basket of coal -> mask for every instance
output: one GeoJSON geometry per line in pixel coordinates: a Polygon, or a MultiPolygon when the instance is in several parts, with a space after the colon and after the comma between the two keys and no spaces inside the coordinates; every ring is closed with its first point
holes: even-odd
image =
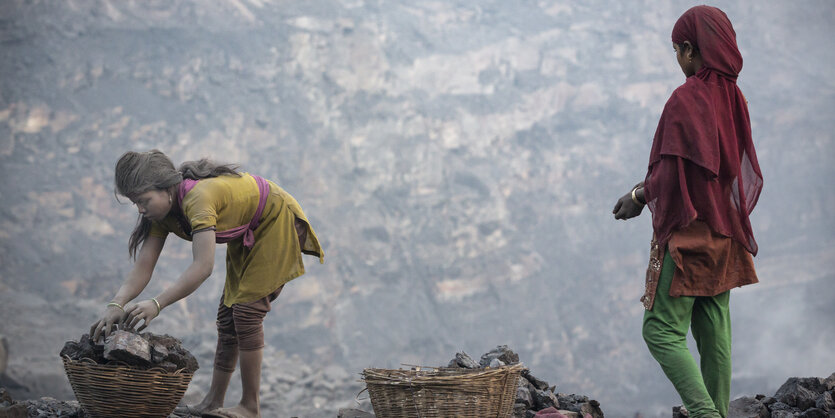
{"type": "Polygon", "coordinates": [[[139,334],[119,329],[102,342],[96,343],[85,333],[79,341],[68,341],[60,353],[68,379],[78,401],[88,416],[95,418],[115,417],[134,418],[168,417],[183,397],[194,372],[199,368],[195,357],[183,348],[180,341],[169,335],[139,334]]]}
{"type": "Polygon", "coordinates": [[[525,367],[520,363],[475,369],[443,367],[412,367],[408,370],[366,368],[362,374],[375,414],[380,417],[436,418],[447,417],[482,418],[506,418],[511,415],[520,374],[525,367]]]}

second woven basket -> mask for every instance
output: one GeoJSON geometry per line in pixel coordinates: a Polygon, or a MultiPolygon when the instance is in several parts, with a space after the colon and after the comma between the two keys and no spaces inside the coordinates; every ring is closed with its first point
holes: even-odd
{"type": "Polygon", "coordinates": [[[363,380],[366,384],[375,414],[381,418],[448,418],[452,417],[469,418],[506,418],[510,416],[514,404],[519,377],[524,367],[521,363],[495,368],[475,369],[414,367],[410,370],[368,368],[363,371],[363,380]]]}

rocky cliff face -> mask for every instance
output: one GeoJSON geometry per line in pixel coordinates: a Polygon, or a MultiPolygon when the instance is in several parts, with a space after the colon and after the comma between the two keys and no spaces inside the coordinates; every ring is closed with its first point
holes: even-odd
{"type": "MultiPolygon", "coordinates": [[[[136,216],[133,207],[117,204],[112,193],[112,166],[124,150],[161,148],[177,162],[208,155],[277,181],[301,202],[325,245],[326,265],[308,257],[308,274],[286,288],[265,323],[270,346],[264,358],[287,375],[267,382],[265,401],[283,415],[330,416],[361,390],[355,376],[364,366],[397,367],[401,363],[439,365],[460,348],[478,352],[498,344],[511,344],[546,379],[565,392],[589,393],[614,411],[665,410],[676,398],[640,341],[640,297],[650,231],[648,218],[616,224],[608,214],[616,198],[641,178],[656,120],[669,93],[683,81],[667,37],[674,21],[690,2],[474,2],[226,0],[210,4],[194,1],[74,1],[45,3],[10,0],[0,4],[0,234],[0,332],[10,338],[8,375],[35,395],[70,396],[56,353],[64,342],[85,331],[131,269],[125,245],[136,216]],[[317,374],[345,383],[311,393],[317,374]]],[[[827,72],[835,63],[831,50],[809,47],[832,37],[831,8],[825,5],[773,6],[751,1],[721,4],[735,24],[746,65],[739,82],[749,101],[766,188],[753,219],[762,252],[756,261],[762,284],[735,293],[735,390],[764,392],[789,375],[819,375],[834,369],[827,342],[835,338],[833,312],[831,194],[825,180],[832,177],[834,88],[827,72]],[[782,358],[799,359],[791,365],[769,366],[782,358]]],[[[213,318],[225,274],[221,249],[213,276],[191,297],[166,310],[153,331],[182,337],[203,364],[210,364],[214,341],[213,318]]],[[[173,281],[189,262],[190,247],[171,238],[146,294],[153,295],[173,281]]],[[[192,399],[208,386],[208,366],[194,378],[192,399]]]]}

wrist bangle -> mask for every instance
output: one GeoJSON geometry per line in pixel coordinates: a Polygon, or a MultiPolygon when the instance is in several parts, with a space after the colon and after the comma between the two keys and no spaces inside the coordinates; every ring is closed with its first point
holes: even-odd
{"type": "Polygon", "coordinates": [[[631,194],[632,201],[636,204],[643,206],[646,203],[641,203],[638,198],[636,192],[638,188],[639,187],[636,187],[632,189],[631,194]]]}
{"type": "Polygon", "coordinates": [[[116,302],[111,302],[106,305],[108,307],[114,306],[118,308],[123,312],[124,312],[124,308],[119,304],[116,302]]]}
{"type": "Polygon", "coordinates": [[[151,298],[152,301],[156,304],[157,310],[157,315],[159,315],[161,311],[161,307],[159,303],[156,299],[157,298],[151,298]]]}

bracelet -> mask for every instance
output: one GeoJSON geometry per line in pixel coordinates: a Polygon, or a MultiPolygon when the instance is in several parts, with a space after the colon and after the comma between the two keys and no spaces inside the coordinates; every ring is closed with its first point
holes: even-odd
{"type": "Polygon", "coordinates": [[[157,308],[157,315],[159,315],[161,311],[161,307],[159,303],[156,299],[157,298],[151,298],[152,301],[156,304],[157,308]]]}
{"type": "Polygon", "coordinates": [[[107,307],[114,306],[118,308],[123,312],[125,312],[123,306],[117,303],[118,302],[113,302],[113,301],[106,305],[107,307]]]}
{"type": "Polygon", "coordinates": [[[638,205],[643,206],[645,205],[645,203],[641,203],[638,199],[636,193],[636,192],[638,188],[637,186],[631,190],[631,197],[633,202],[638,205]]]}

